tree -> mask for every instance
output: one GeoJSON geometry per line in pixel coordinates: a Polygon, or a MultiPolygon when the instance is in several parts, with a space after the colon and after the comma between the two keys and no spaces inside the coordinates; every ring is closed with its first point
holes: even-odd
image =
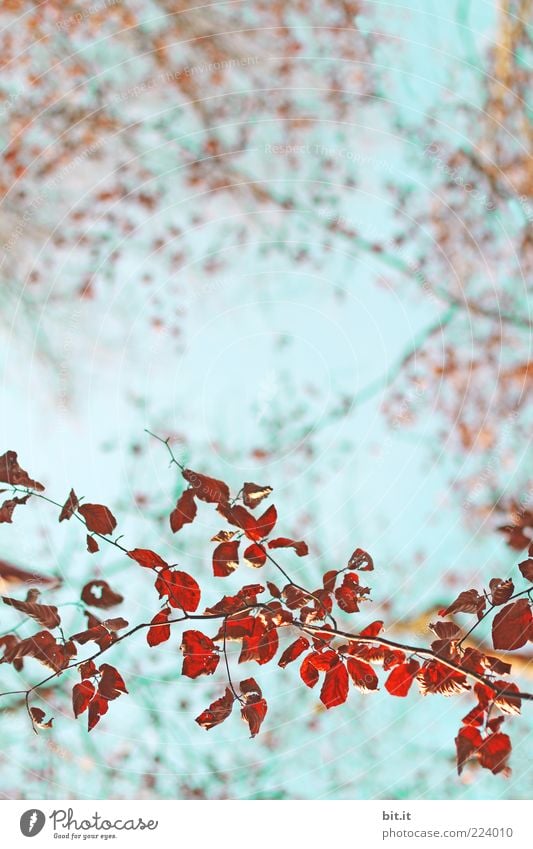
{"type": "MultiPolygon", "coordinates": [[[[504,678],[512,672],[511,664],[467,642],[481,621],[492,615],[492,640],[495,651],[513,652],[533,640],[532,586],[516,591],[512,579],[493,578],[483,593],[474,588],[462,591],[430,627],[436,638],[428,647],[394,641],[385,636],[381,619],[354,631],[338,617],[357,614],[370,597],[370,590],[360,576],[375,569],[371,555],[357,547],[342,567],[325,572],[321,586],[311,590],[294,581],[272,552],[284,549],[288,556],[307,557],[309,550],[307,542],[273,534],[279,520],[275,505],[257,510],[273,489],[247,481],[233,498],[226,483],[184,467],[175,456],[168,439],[163,441],[187,485],[168,517],[173,534],[195,521],[199,502],[212,505],[226,525],[213,539],[212,571],[215,578],[226,578],[242,565],[255,569],[272,566],[282,580],[243,585],[236,594],[226,595],[199,612],[203,592],[196,578],[151,549],[129,548],[113,536],[118,523],[108,506],[84,502],[72,489],[63,505],[43,494],[45,488],[19,465],[16,451],[7,451],[0,459],[0,480],[13,490],[0,509],[0,522],[12,522],[14,510],[36,497],[59,507],[59,522],[76,519],[85,527],[88,552],[95,553],[102,542],[113,546],[150,574],[161,603],[150,622],[131,624],[121,616],[101,620],[92,610],[108,611],[125,601],[105,580],[92,580],[81,589],[81,600],[86,605],[87,629],[64,637],[58,607],[39,602],[39,590],[31,586],[24,600],[4,595],[3,602],[39,624],[42,629],[21,640],[14,631],[0,638],[5,651],[1,663],[11,663],[20,671],[26,658],[34,658],[53,672],[27,688],[0,693],[3,698],[21,693],[34,731],[52,728],[53,719],[32,702],[41,688],[75,667],[81,676],[72,691],[72,705],[75,717],[87,713],[90,732],[108,711],[111,703],[129,692],[120,671],[100,658],[117,644],[143,631],[151,648],[168,641],[177,626],[181,631],[182,675],[192,678],[213,674],[221,664],[225,669],[225,689],[195,720],[208,731],[227,720],[236,707],[253,737],[258,734],[268,712],[268,702],[254,676],[237,682],[229,662],[227,646],[230,641],[240,644],[239,662],[264,665],[276,659],[281,669],[298,660],[302,683],[313,689],[321,679],[320,700],[328,710],[346,703],[351,685],[363,693],[377,690],[379,682],[374,666],[382,664],[385,674],[384,687],[391,696],[406,697],[416,680],[421,694],[450,696],[468,693],[475,698],[455,738],[459,774],[470,759],[494,773],[509,774],[510,737],[500,729],[507,715],[520,714],[522,700],[533,701],[533,696],[504,678]],[[459,612],[476,616],[474,623],[464,631],[450,618],[459,612]],[[94,648],[81,658],[82,647],[90,643],[94,648]]],[[[530,556],[518,566],[526,583],[533,584],[533,541],[525,536],[530,556]]]]}

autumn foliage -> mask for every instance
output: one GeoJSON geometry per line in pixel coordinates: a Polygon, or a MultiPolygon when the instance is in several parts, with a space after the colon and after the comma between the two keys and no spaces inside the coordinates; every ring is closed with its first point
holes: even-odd
{"type": "MultiPolygon", "coordinates": [[[[0,522],[11,523],[15,509],[37,496],[57,506],[59,521],[77,519],[83,526],[89,552],[96,551],[101,542],[113,545],[132,561],[132,567],[144,569],[160,600],[150,621],[132,625],[120,616],[96,615],[120,605],[125,599],[104,580],[92,580],[81,589],[81,599],[86,606],[87,628],[68,637],[63,634],[58,607],[40,602],[38,589],[32,586],[23,600],[4,595],[3,602],[38,624],[40,630],[22,640],[13,632],[2,637],[3,659],[20,671],[25,658],[34,658],[53,672],[23,692],[33,730],[53,725],[41,709],[31,706],[31,697],[42,685],[75,666],[81,678],[72,689],[72,707],[75,718],[85,714],[90,732],[110,709],[111,703],[129,692],[117,668],[98,659],[116,644],[141,631],[154,651],[178,630],[182,655],[182,675],[195,679],[225,668],[226,686],[195,720],[208,731],[238,712],[254,738],[268,715],[268,702],[257,679],[231,672],[226,644],[235,642],[239,649],[238,663],[276,664],[282,669],[297,663],[303,685],[318,689],[320,700],[327,710],[345,704],[352,688],[364,694],[378,690],[381,681],[390,696],[404,698],[416,687],[422,695],[463,696],[471,700],[455,740],[459,773],[469,760],[494,773],[508,774],[512,740],[501,728],[508,716],[520,713],[522,701],[533,697],[508,680],[512,665],[497,656],[473,646],[470,637],[480,621],[492,614],[492,642],[495,651],[513,652],[533,639],[532,586],[516,591],[512,579],[492,578],[487,590],[466,589],[428,625],[435,637],[429,646],[408,645],[387,638],[384,621],[375,621],[363,628],[349,622],[371,598],[366,575],[375,569],[370,554],[358,547],[339,568],[326,571],[319,587],[304,588],[289,577],[290,558],[308,556],[308,543],[279,534],[277,508],[262,504],[272,495],[271,487],[246,481],[234,498],[224,482],[183,467],[174,456],[167,439],[165,444],[186,485],[168,519],[172,532],[179,533],[196,518],[198,501],[210,504],[220,517],[221,529],[213,538],[212,571],[219,580],[241,569],[244,583],[236,594],[223,596],[208,607],[202,607],[202,589],[197,579],[176,564],[169,564],[161,553],[142,548],[127,548],[112,536],[118,524],[109,507],[83,501],[72,489],[62,505],[43,495],[44,487],[20,467],[14,450],[0,456],[0,481],[10,492],[0,508],[0,522]],[[245,583],[246,568],[260,570],[261,583],[245,583]],[[468,616],[465,629],[454,621],[457,614],[468,616]],[[283,567],[271,552],[284,555],[283,567]]],[[[533,584],[533,544],[528,536],[523,536],[529,555],[518,567],[525,583],[533,584]]]]}

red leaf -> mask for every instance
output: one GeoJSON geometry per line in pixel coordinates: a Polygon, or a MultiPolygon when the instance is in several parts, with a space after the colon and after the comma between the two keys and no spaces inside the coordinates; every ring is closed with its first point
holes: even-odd
{"type": "Polygon", "coordinates": [[[491,601],[493,605],[498,605],[505,604],[514,593],[514,585],[511,579],[504,581],[498,578],[494,578],[490,580],[489,585],[491,596],[491,601]]]}
{"type": "Polygon", "coordinates": [[[238,566],[238,552],[240,541],[237,540],[226,542],[222,542],[214,549],[212,564],[213,568],[213,572],[216,577],[228,577],[238,566]]]}
{"type": "Polygon", "coordinates": [[[204,674],[208,675],[213,674],[219,664],[220,656],[212,640],[201,632],[194,630],[188,630],[183,633],[182,642],[180,648],[184,655],[184,660],[182,670],[182,674],[192,678],[196,678],[200,675],[204,674]]]}
{"type": "Polygon", "coordinates": [[[354,685],[362,692],[369,692],[377,689],[378,685],[378,680],[377,676],[372,668],[369,664],[355,658],[349,657],[346,662],[347,668],[354,685]]]}
{"type": "Polygon", "coordinates": [[[39,708],[33,707],[29,709],[31,716],[33,725],[38,727],[42,729],[51,728],[53,725],[53,718],[45,722],[45,714],[43,710],[39,708]]]}
{"type": "Polygon", "coordinates": [[[74,685],[72,693],[72,701],[74,714],[76,718],[86,710],[96,691],[93,683],[88,680],[82,680],[81,682],[74,685]]]}
{"type": "Polygon", "coordinates": [[[258,664],[262,665],[269,662],[277,652],[278,646],[278,637],[276,628],[267,628],[260,618],[256,617],[252,634],[243,638],[241,653],[239,659],[239,663],[255,660],[258,664]]]}
{"type": "Polygon", "coordinates": [[[25,504],[31,496],[27,495],[22,497],[16,497],[4,501],[0,507],[0,523],[12,523],[12,515],[17,505],[25,504]]]}
{"type": "Polygon", "coordinates": [[[240,682],[241,691],[245,702],[241,709],[241,717],[248,724],[250,731],[252,737],[256,736],[259,730],[267,712],[267,704],[262,695],[261,689],[253,678],[240,682]]]}
{"type": "Polygon", "coordinates": [[[310,663],[319,671],[328,671],[339,662],[339,657],[336,651],[332,649],[324,649],[326,650],[312,652],[309,656],[310,663]]]}
{"type": "Polygon", "coordinates": [[[171,607],[180,608],[186,612],[194,612],[198,607],[200,601],[201,595],[200,587],[194,578],[187,573],[180,571],[173,571],[170,569],[163,569],[158,575],[155,585],[160,597],[167,596],[171,607]]]}
{"type": "Polygon", "coordinates": [[[236,618],[228,619],[221,628],[215,639],[223,639],[224,634],[227,640],[239,640],[246,636],[251,637],[254,632],[255,624],[255,617],[243,614],[236,618]]]}
{"type": "Polygon", "coordinates": [[[49,631],[43,630],[32,636],[24,639],[6,649],[3,661],[11,663],[20,658],[32,657],[39,661],[56,672],[65,668],[76,653],[76,649],[73,643],[69,641],[63,645],[57,642],[49,631]]]}
{"type": "Polygon", "coordinates": [[[86,537],[87,549],[89,553],[95,553],[99,551],[99,546],[97,540],[92,536],[88,534],[86,537]]]}
{"type": "Polygon", "coordinates": [[[352,554],[347,565],[349,569],[354,569],[362,571],[371,571],[374,569],[374,565],[372,557],[367,552],[360,548],[357,548],[352,554]]]}
{"type": "Polygon", "coordinates": [[[270,534],[277,521],[277,512],[275,506],[271,505],[259,519],[258,519],[252,536],[248,531],[246,534],[257,541],[266,537],[270,534]]]}
{"type": "Polygon", "coordinates": [[[57,607],[48,605],[39,604],[36,600],[39,595],[38,590],[29,590],[26,601],[22,601],[6,597],[2,597],[3,602],[8,605],[34,619],[44,628],[50,629],[59,626],[61,622],[57,607]]]}
{"type": "Polygon", "coordinates": [[[273,505],[268,508],[262,516],[257,519],[243,507],[239,505],[231,506],[224,504],[219,504],[217,509],[230,523],[242,529],[250,540],[257,542],[269,535],[275,525],[277,518],[277,514],[276,509],[273,505]]]}
{"type": "Polygon", "coordinates": [[[281,668],[285,668],[290,663],[297,659],[309,646],[310,644],[308,639],[304,637],[299,637],[290,645],[284,650],[278,663],[281,668]]]}
{"type": "Polygon", "coordinates": [[[89,704],[88,717],[88,730],[91,731],[99,721],[101,717],[107,713],[109,704],[108,700],[97,693],[89,704]]]}
{"type": "Polygon", "coordinates": [[[458,694],[469,689],[467,679],[463,674],[451,669],[438,661],[431,661],[424,663],[417,677],[421,693],[426,696],[429,693],[437,693],[446,696],[450,696],[458,694]]]}
{"type": "Polygon", "coordinates": [[[59,522],[70,519],[74,513],[78,508],[79,504],[78,499],[73,489],[71,489],[68,497],[62,508],[59,518],[59,522]]]}
{"type": "Polygon", "coordinates": [[[122,694],[128,692],[121,676],[116,668],[108,664],[104,663],[99,668],[101,675],[100,681],[98,687],[98,693],[104,698],[109,701],[116,699],[122,694]]]}
{"type": "Polygon", "coordinates": [[[349,690],[349,681],[347,669],[342,662],[339,662],[326,673],[320,695],[321,700],[327,709],[343,704],[346,701],[349,690]]]}
{"type": "Polygon", "coordinates": [[[226,688],[224,696],[215,701],[194,720],[202,727],[208,730],[220,724],[228,718],[231,713],[235,699],[234,695],[229,688],[226,688]]]}
{"type": "Polygon", "coordinates": [[[230,496],[229,488],[224,482],[201,474],[193,471],[189,469],[185,469],[182,474],[185,479],[190,485],[195,497],[205,502],[212,503],[228,503],[230,496]]]}
{"type": "Polygon", "coordinates": [[[154,569],[161,568],[165,569],[168,565],[158,554],[151,550],[137,548],[128,552],[128,556],[142,566],[146,568],[154,569]]]}
{"type": "Polygon", "coordinates": [[[153,647],[166,641],[170,638],[171,628],[168,623],[168,619],[171,611],[169,607],[165,607],[155,615],[151,622],[151,626],[147,633],[147,641],[150,646],[153,647]]]}
{"type": "Polygon", "coordinates": [[[383,668],[385,672],[405,661],[405,653],[400,650],[394,650],[384,649],[383,664],[383,668]]]}
{"type": "Polygon", "coordinates": [[[359,585],[359,580],[357,574],[353,572],[348,572],[343,577],[343,581],[340,587],[335,590],[335,598],[340,609],[347,613],[359,612],[359,603],[370,590],[359,585]]]}
{"type": "Polygon", "coordinates": [[[360,633],[359,636],[369,637],[373,638],[378,636],[383,629],[383,621],[377,620],[364,628],[360,633]]]}
{"type": "Polygon", "coordinates": [[[486,602],[485,597],[479,594],[474,588],[470,590],[461,592],[455,601],[447,608],[443,611],[439,611],[439,615],[444,616],[459,612],[476,613],[480,618],[485,608],[486,602]]]}
{"type": "Polygon", "coordinates": [[[480,732],[473,725],[467,725],[460,729],[458,735],[455,739],[457,754],[457,762],[458,774],[460,775],[465,764],[473,755],[477,755],[477,751],[483,742],[480,732]]]}
{"type": "Polygon", "coordinates": [[[260,568],[264,566],[267,558],[264,547],[256,543],[254,543],[246,548],[243,555],[246,565],[252,568],[260,568]]]}
{"type": "Polygon", "coordinates": [[[533,559],[527,559],[519,564],[519,568],[521,573],[525,579],[532,583],[533,583],[533,559]]]}
{"type": "MultiPolygon", "coordinates": [[[[495,696],[494,700],[496,705],[503,712],[511,715],[515,714],[517,715],[521,713],[521,700],[519,697],[512,695],[494,694],[495,696]]],[[[513,683],[506,682],[501,680],[495,680],[493,683],[495,688],[499,690],[505,690],[511,694],[520,692],[518,687],[513,683]]]]}
{"type": "Polygon", "coordinates": [[[265,498],[269,496],[272,491],[271,486],[262,486],[248,482],[243,485],[243,501],[246,506],[253,509],[265,498]]]}
{"type": "Polygon", "coordinates": [[[494,649],[515,650],[525,645],[532,635],[532,625],[533,619],[528,599],[522,598],[503,608],[494,618],[492,628],[492,635],[494,649]]]}
{"type": "Polygon", "coordinates": [[[390,694],[394,696],[403,697],[407,695],[420,668],[420,664],[416,660],[412,659],[406,663],[401,664],[395,667],[390,674],[385,682],[385,687],[390,694]]]}
{"type": "Polygon", "coordinates": [[[84,586],[81,594],[81,598],[87,605],[103,609],[108,609],[121,603],[124,599],[121,595],[113,591],[107,582],[103,580],[92,580],[84,586]]]}
{"type": "Polygon", "coordinates": [[[213,606],[206,609],[206,614],[227,614],[234,613],[246,606],[254,605],[257,600],[257,595],[264,592],[264,586],[257,584],[252,585],[244,585],[241,589],[235,596],[225,596],[213,606]]]}
{"type": "Polygon", "coordinates": [[[175,508],[170,515],[170,526],[173,533],[177,533],[186,523],[192,523],[197,514],[197,508],[193,489],[187,489],[182,494],[178,500],[175,508]]]}
{"type": "Polygon", "coordinates": [[[17,458],[17,453],[13,451],[8,451],[0,457],[0,482],[4,482],[14,486],[22,486],[42,492],[45,488],[42,484],[37,481],[31,479],[26,471],[19,466],[17,458]]]}
{"type": "Polygon", "coordinates": [[[300,667],[300,676],[306,685],[311,688],[315,686],[319,679],[319,671],[311,662],[311,656],[307,655],[304,659],[300,667]]]}
{"type": "Polygon", "coordinates": [[[272,597],[279,599],[281,598],[281,592],[277,586],[277,585],[272,582],[268,581],[267,583],[267,587],[272,597]]]}
{"type": "Polygon", "coordinates": [[[511,752],[511,742],[509,737],[505,734],[497,732],[489,735],[482,743],[479,749],[479,758],[481,766],[490,770],[493,774],[497,774],[507,768],[507,762],[511,752]]]}
{"type": "Polygon", "coordinates": [[[106,506],[97,504],[88,504],[79,505],[78,511],[83,517],[89,531],[105,535],[111,534],[116,527],[117,523],[115,518],[111,512],[106,506]]]}
{"type": "Polygon", "coordinates": [[[268,547],[271,549],[286,548],[291,547],[295,550],[296,554],[300,557],[307,555],[309,550],[306,542],[302,541],[295,541],[295,540],[283,537],[279,537],[268,542],[268,547]]]}
{"type": "Polygon", "coordinates": [[[82,680],[92,677],[97,674],[97,669],[95,664],[93,660],[89,660],[80,664],[78,668],[81,676],[82,680]]]}
{"type": "Polygon", "coordinates": [[[334,591],[337,577],[339,574],[338,570],[331,570],[323,574],[323,584],[324,590],[330,593],[334,591]]]}

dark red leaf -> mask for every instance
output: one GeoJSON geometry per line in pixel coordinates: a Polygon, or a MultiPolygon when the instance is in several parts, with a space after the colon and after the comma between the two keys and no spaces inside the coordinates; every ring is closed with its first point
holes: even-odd
{"type": "Polygon", "coordinates": [[[88,730],[91,731],[97,724],[102,716],[106,714],[108,710],[109,703],[107,699],[97,693],[91,701],[89,705],[88,714],[88,730]]]}
{"type": "Polygon", "coordinates": [[[347,565],[349,569],[353,569],[363,571],[371,571],[374,569],[374,565],[372,557],[367,552],[360,548],[357,548],[352,554],[347,565]]]}
{"type": "Polygon", "coordinates": [[[494,649],[515,650],[525,645],[532,635],[532,623],[533,619],[529,601],[524,597],[501,609],[493,619],[492,634],[494,649]]]}
{"type": "Polygon", "coordinates": [[[290,547],[294,549],[297,555],[300,557],[307,555],[309,550],[306,542],[302,541],[295,541],[295,540],[283,537],[279,537],[268,542],[268,547],[271,549],[286,548],[290,547]]]}
{"type": "Polygon", "coordinates": [[[12,523],[12,515],[17,505],[21,505],[26,503],[30,497],[30,494],[22,497],[16,497],[4,501],[0,507],[0,523],[12,523]]]}
{"type": "Polygon", "coordinates": [[[165,607],[155,615],[151,622],[151,626],[147,633],[147,641],[149,645],[153,647],[166,641],[170,638],[171,628],[168,623],[168,619],[171,611],[169,607],[165,607]]]}
{"type": "Polygon", "coordinates": [[[520,563],[519,566],[520,571],[524,578],[533,584],[533,559],[530,558],[520,563]]]}
{"type": "Polygon", "coordinates": [[[37,481],[30,478],[27,472],[19,466],[16,451],[8,451],[0,457],[0,482],[4,482],[14,486],[23,486],[40,492],[44,491],[45,487],[37,481]]]}
{"type": "Polygon", "coordinates": [[[29,709],[31,716],[33,725],[43,729],[51,728],[53,725],[53,718],[45,722],[45,714],[43,710],[39,708],[33,707],[29,709]]]}
{"type": "Polygon", "coordinates": [[[339,574],[339,570],[331,570],[323,574],[323,585],[324,589],[328,592],[334,592],[337,577],[339,574]]]}
{"type": "Polygon", "coordinates": [[[390,694],[394,696],[403,697],[407,695],[420,668],[420,664],[416,660],[412,659],[395,667],[390,674],[385,682],[385,687],[390,694]]]}
{"type": "Polygon", "coordinates": [[[86,538],[87,549],[89,553],[95,553],[99,551],[99,546],[97,540],[92,536],[88,534],[86,538]]]}
{"type": "Polygon", "coordinates": [[[498,706],[502,712],[512,715],[515,714],[517,715],[521,713],[521,699],[517,696],[511,694],[516,693],[520,693],[519,688],[513,683],[496,680],[492,683],[497,690],[504,690],[510,695],[498,694],[494,693],[496,706],[498,706]]]}
{"type": "Polygon", "coordinates": [[[86,710],[96,691],[94,684],[88,680],[82,680],[81,682],[74,685],[72,693],[72,701],[74,714],[76,718],[86,710]]]}
{"type": "Polygon", "coordinates": [[[81,598],[87,605],[102,609],[108,609],[123,602],[123,596],[113,591],[107,582],[103,580],[93,580],[86,584],[82,589],[81,598]]]}
{"type": "Polygon", "coordinates": [[[105,505],[87,503],[79,506],[78,511],[83,517],[90,532],[98,533],[104,535],[110,535],[116,527],[117,523],[115,518],[109,509],[105,505]]]}
{"type": "Polygon", "coordinates": [[[71,489],[68,497],[62,508],[59,518],[59,522],[70,519],[76,510],[78,509],[79,503],[77,496],[73,489],[71,489]]]}
{"type": "Polygon", "coordinates": [[[220,543],[214,550],[212,564],[213,568],[213,572],[216,577],[227,577],[237,568],[239,563],[238,558],[239,540],[232,540],[232,541],[220,543]]]}
{"type": "Polygon", "coordinates": [[[95,664],[93,660],[89,660],[84,662],[79,665],[78,669],[80,673],[82,680],[92,677],[97,674],[97,669],[95,664]]]}
{"type": "Polygon", "coordinates": [[[195,497],[205,502],[212,503],[228,503],[230,496],[229,488],[224,482],[201,474],[193,471],[189,469],[185,469],[182,474],[185,479],[190,485],[195,497]]]}
{"type": "Polygon", "coordinates": [[[12,663],[17,659],[31,656],[56,672],[60,671],[69,665],[71,659],[76,653],[76,649],[71,640],[64,644],[57,643],[50,631],[44,630],[32,636],[24,639],[6,649],[4,656],[4,662],[12,663]]]}
{"type": "Polygon", "coordinates": [[[443,611],[439,611],[439,615],[444,616],[459,612],[476,613],[480,618],[485,608],[486,602],[485,597],[481,595],[474,589],[461,592],[455,601],[447,608],[443,611]]]}
{"type": "Polygon", "coordinates": [[[235,699],[234,695],[229,688],[226,688],[224,696],[215,701],[194,720],[202,727],[208,730],[220,724],[228,718],[231,713],[235,699]]]}
{"type": "Polygon", "coordinates": [[[342,704],[346,701],[349,690],[349,679],[347,669],[343,663],[339,662],[326,672],[325,678],[321,689],[320,698],[322,702],[328,709],[342,704]]]}
{"type": "Polygon", "coordinates": [[[504,581],[498,578],[494,578],[490,580],[489,585],[491,596],[491,601],[493,605],[498,605],[505,604],[514,593],[514,585],[512,580],[510,579],[504,581]]]}
{"type": "Polygon", "coordinates": [[[186,523],[192,523],[197,514],[197,508],[193,489],[187,489],[182,494],[178,500],[174,509],[170,515],[170,526],[173,533],[178,532],[186,523]]]}
{"type": "Polygon", "coordinates": [[[186,612],[194,612],[198,607],[200,601],[201,595],[200,587],[194,578],[187,573],[180,571],[174,571],[170,569],[164,569],[158,575],[155,585],[160,597],[167,596],[171,607],[179,608],[186,612]]]}
{"type": "Polygon", "coordinates": [[[437,661],[429,661],[424,663],[417,677],[421,693],[425,695],[429,693],[437,693],[446,696],[450,696],[458,694],[470,688],[467,679],[463,674],[452,669],[437,661]]]}
{"type": "Polygon", "coordinates": [[[239,663],[253,660],[262,665],[269,662],[273,658],[277,651],[278,647],[278,637],[276,628],[268,628],[260,618],[256,617],[252,634],[243,638],[241,653],[239,659],[239,663]]]}
{"type": "Polygon", "coordinates": [[[298,638],[284,650],[278,663],[280,667],[285,668],[290,663],[297,659],[309,646],[310,644],[308,639],[302,636],[298,638]]]}
{"type": "Polygon", "coordinates": [[[156,569],[160,568],[165,569],[168,565],[158,554],[151,550],[137,548],[127,553],[129,557],[145,568],[156,569]]]}
{"type": "Polygon", "coordinates": [[[253,606],[257,600],[257,595],[264,592],[264,587],[258,584],[253,585],[244,585],[241,589],[235,596],[225,596],[213,606],[206,609],[206,614],[213,614],[213,615],[234,613],[246,606],[253,606]]]}
{"type": "Polygon", "coordinates": [[[22,601],[6,597],[2,597],[3,602],[37,621],[43,628],[50,629],[59,626],[61,622],[57,607],[48,605],[39,604],[37,601],[39,594],[38,590],[29,590],[26,601],[22,601]]]}
{"type": "Polygon", "coordinates": [[[128,692],[125,685],[124,681],[116,668],[108,664],[104,663],[99,668],[101,675],[100,681],[98,687],[98,694],[109,701],[117,698],[122,694],[128,692]]]}
{"type": "Polygon", "coordinates": [[[208,675],[213,674],[217,667],[220,659],[220,656],[213,641],[201,632],[194,630],[188,630],[183,633],[182,642],[180,648],[184,655],[182,674],[192,678],[196,678],[200,675],[204,674],[208,675]]]}
{"type": "Polygon", "coordinates": [[[261,689],[253,677],[240,683],[241,692],[244,698],[244,704],[241,709],[241,717],[248,724],[250,731],[252,737],[256,736],[259,730],[267,712],[267,704],[262,695],[261,689]]]}
{"type": "Polygon", "coordinates": [[[262,486],[248,482],[243,485],[243,501],[246,506],[253,509],[265,498],[269,496],[272,491],[271,486],[262,486]]]}

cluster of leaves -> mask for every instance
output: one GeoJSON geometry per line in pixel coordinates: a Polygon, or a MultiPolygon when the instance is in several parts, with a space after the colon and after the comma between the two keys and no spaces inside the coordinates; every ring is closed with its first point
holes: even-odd
{"type": "MultiPolygon", "coordinates": [[[[0,662],[11,663],[20,671],[25,657],[35,658],[53,671],[51,675],[24,692],[33,727],[51,727],[40,708],[29,708],[29,696],[47,681],[75,666],[82,676],[71,694],[76,718],[87,710],[89,732],[107,711],[110,702],[128,691],[118,670],[105,662],[98,667],[94,661],[115,644],[144,628],[149,646],[155,647],[171,639],[173,625],[187,626],[181,631],[182,675],[191,678],[214,674],[221,664],[226,678],[225,690],[195,720],[206,731],[226,721],[237,704],[253,738],[259,731],[269,709],[260,686],[252,676],[234,684],[226,648],[229,641],[239,644],[238,664],[254,662],[261,667],[277,658],[280,669],[298,661],[300,679],[311,689],[321,681],[319,700],[328,710],[346,702],[351,687],[365,694],[378,690],[379,681],[376,667],[383,667],[385,690],[393,697],[407,697],[415,681],[421,694],[459,695],[467,692],[475,696],[475,704],[464,718],[456,739],[458,772],[469,759],[494,772],[507,774],[512,742],[500,729],[507,715],[520,713],[522,700],[533,698],[503,678],[511,673],[511,664],[472,645],[468,638],[482,620],[494,612],[492,635],[494,650],[515,651],[533,639],[532,588],[516,592],[512,579],[492,578],[487,591],[465,590],[429,626],[436,638],[426,648],[397,643],[384,635],[384,621],[378,620],[354,632],[339,626],[336,616],[357,614],[371,595],[361,576],[375,569],[371,555],[357,547],[342,568],[325,571],[320,586],[310,590],[293,581],[271,552],[285,549],[293,557],[307,557],[309,550],[305,541],[273,535],[279,517],[273,504],[262,512],[257,508],[271,495],[272,488],[247,482],[233,499],[226,483],[180,466],[166,442],[174,463],[178,466],[187,485],[168,519],[174,534],[195,520],[199,501],[212,505],[226,525],[213,538],[212,568],[215,578],[226,578],[242,565],[259,571],[268,566],[284,579],[243,585],[235,595],[226,595],[199,613],[203,591],[195,578],[151,549],[127,548],[111,537],[118,523],[105,505],[83,503],[72,490],[60,509],[59,522],[75,517],[85,526],[90,552],[103,540],[117,547],[138,566],[152,573],[153,584],[161,603],[150,622],[132,626],[122,617],[99,619],[91,608],[106,610],[122,603],[124,598],[101,579],[88,582],[80,593],[86,606],[87,628],[65,639],[57,607],[40,603],[38,590],[31,588],[24,601],[6,596],[2,601],[38,623],[43,630],[22,640],[14,632],[3,637],[4,656],[0,662]],[[474,624],[464,633],[453,619],[458,614],[475,615],[474,624]],[[89,657],[79,658],[79,647],[90,643],[97,647],[89,657]],[[216,626],[210,635],[188,625],[198,622],[216,626]]],[[[52,501],[42,494],[45,488],[20,468],[15,451],[0,457],[0,478],[27,499],[33,495],[52,501]]],[[[533,545],[529,546],[529,557],[519,565],[524,580],[533,584],[533,545]]]]}

